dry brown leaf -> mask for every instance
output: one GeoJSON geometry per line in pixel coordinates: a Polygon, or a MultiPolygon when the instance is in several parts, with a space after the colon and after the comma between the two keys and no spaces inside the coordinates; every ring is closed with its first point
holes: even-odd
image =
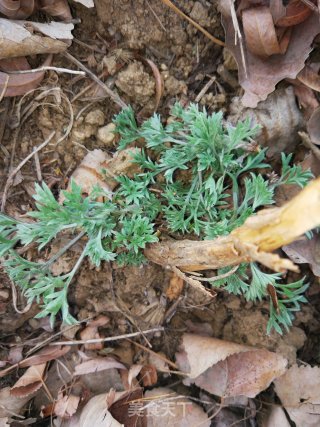
{"type": "Polygon", "coordinates": [[[299,106],[304,108],[304,115],[306,119],[309,119],[316,108],[319,107],[319,103],[317,99],[313,90],[301,84],[298,85],[294,84],[294,91],[296,98],[297,96],[299,106]]]}
{"type": "MultiPolygon", "coordinates": [[[[94,319],[96,320],[91,321],[85,329],[81,331],[80,336],[82,340],[88,340],[92,339],[101,338],[100,333],[99,335],[98,327],[104,326],[110,322],[110,320],[107,316],[101,315],[94,319]]],[[[102,349],[104,344],[102,342],[100,343],[84,344],[84,347],[88,350],[97,350],[102,349]]]]}
{"type": "Polygon", "coordinates": [[[182,340],[182,346],[180,352],[176,354],[176,360],[178,365],[181,370],[189,374],[189,378],[184,381],[187,385],[194,384],[215,395],[226,397],[243,395],[249,397],[254,397],[269,386],[273,380],[284,373],[288,361],[280,355],[268,351],[263,349],[258,349],[212,338],[189,334],[184,334],[182,340]]]}
{"type": "Polygon", "coordinates": [[[0,390],[0,418],[3,418],[12,416],[12,414],[20,414],[22,411],[27,402],[32,398],[32,396],[24,397],[16,397],[11,395],[10,391],[10,387],[7,387],[0,390]]]}
{"type": "Polygon", "coordinates": [[[59,417],[62,418],[69,418],[76,413],[80,401],[80,397],[71,394],[71,395],[62,396],[62,394],[58,399],[56,403],[55,401],[54,408],[54,414],[59,417]]]}
{"type": "Polygon", "coordinates": [[[270,9],[265,6],[259,6],[261,7],[250,8],[243,11],[242,16],[243,27],[247,46],[250,52],[258,56],[266,58],[274,54],[282,53],[274,25],[270,9]]]}
{"type": "MultiPolygon", "coordinates": [[[[0,71],[0,89],[1,93],[5,96],[17,96],[22,95],[32,89],[36,88],[41,81],[44,77],[44,72],[40,72],[28,74],[8,74],[0,71]]],[[[24,56],[19,58],[5,59],[0,60],[0,70],[9,71],[15,71],[19,66],[19,69],[30,69],[29,64],[24,56]]],[[[49,56],[43,65],[51,65],[52,56],[50,54],[49,56]]]]}
{"type": "MultiPolygon", "coordinates": [[[[108,393],[101,394],[92,398],[82,410],[78,427],[120,427],[124,425],[121,420],[119,423],[114,417],[117,416],[122,419],[124,418],[128,420],[129,403],[137,398],[136,393],[132,395],[132,392],[115,392],[112,390],[108,393]],[[115,405],[118,401],[120,405],[119,408],[115,405]],[[113,405],[113,416],[111,413],[113,405]]],[[[132,416],[133,424],[125,423],[126,427],[140,426],[137,423],[137,417],[132,416]]],[[[142,395],[141,390],[138,395],[142,395]]]]}
{"type": "Polygon", "coordinates": [[[19,367],[23,368],[35,365],[38,365],[49,361],[57,359],[63,356],[70,351],[71,347],[69,346],[49,346],[44,348],[34,355],[29,357],[23,361],[19,364],[19,367]]]}
{"type": "Polygon", "coordinates": [[[300,0],[294,0],[290,1],[286,8],[286,15],[276,20],[276,25],[282,27],[288,27],[296,25],[301,23],[305,21],[312,13],[311,7],[309,7],[300,0]]]}
{"type": "Polygon", "coordinates": [[[207,415],[201,407],[195,403],[189,400],[185,396],[180,396],[169,388],[159,387],[146,392],[144,396],[145,398],[144,405],[147,409],[147,427],[161,427],[165,426],[186,427],[197,426],[208,427],[212,424],[207,415]]]}
{"type": "Polygon", "coordinates": [[[297,80],[306,86],[318,92],[320,92],[320,77],[317,71],[314,70],[311,66],[307,65],[305,65],[305,67],[299,72],[297,76],[297,80]]]}
{"type": "Polygon", "coordinates": [[[36,10],[37,6],[35,0],[0,0],[0,13],[1,13],[9,18],[14,19],[22,19],[26,18],[32,14],[36,10]]]}
{"type": "Polygon", "coordinates": [[[245,106],[255,108],[260,101],[265,100],[270,93],[273,92],[277,83],[286,78],[296,79],[297,74],[304,68],[304,63],[312,49],[311,45],[314,38],[320,31],[318,16],[316,13],[312,13],[305,21],[293,27],[289,44],[285,54],[281,55],[273,55],[267,59],[263,59],[253,54],[249,50],[245,52],[246,66],[246,70],[243,63],[243,57],[240,50],[239,43],[235,43],[235,32],[230,15],[225,14],[222,19],[223,24],[226,36],[226,45],[233,55],[238,65],[238,72],[239,82],[245,91],[242,101],[245,106]]]}
{"type": "Polygon", "coordinates": [[[234,124],[249,118],[252,124],[258,124],[260,127],[254,141],[265,147],[268,147],[267,156],[272,156],[286,150],[293,152],[300,139],[297,132],[303,125],[303,116],[297,104],[293,87],[289,87],[276,89],[266,100],[259,103],[256,108],[247,108],[242,105],[239,97],[233,98],[230,107],[230,114],[227,120],[234,124]]]}
{"type": "Polygon", "coordinates": [[[42,23],[30,21],[19,21],[20,25],[28,26],[32,26],[36,30],[45,35],[53,39],[58,39],[65,40],[67,39],[72,40],[73,36],[71,32],[74,28],[74,24],[61,22],[52,21],[48,23],[42,23]]]}
{"type": "Polygon", "coordinates": [[[128,369],[123,364],[114,359],[110,357],[106,357],[102,358],[97,358],[88,360],[80,364],[75,366],[75,370],[74,375],[85,375],[91,373],[102,371],[108,369],[114,369],[112,368],[121,369],[128,369]]]}
{"type": "Polygon", "coordinates": [[[45,12],[50,15],[59,19],[66,21],[71,21],[72,17],[70,9],[67,0],[40,0],[40,5],[39,9],[43,12],[45,12]]]}
{"type": "Polygon", "coordinates": [[[298,240],[294,242],[289,245],[283,246],[282,249],[290,259],[294,262],[298,264],[309,264],[312,271],[315,276],[320,276],[320,236],[317,234],[311,239],[304,238],[303,240],[298,240]]]}
{"type": "Polygon", "coordinates": [[[138,402],[138,407],[143,395],[143,388],[137,388],[126,392],[121,397],[121,394],[118,398],[116,392],[113,400],[114,400],[109,408],[109,410],[112,416],[125,427],[145,427],[145,422],[144,413],[134,413],[134,409],[138,402]]]}
{"type": "Polygon", "coordinates": [[[11,395],[15,397],[27,397],[29,396],[41,388],[43,384],[43,377],[46,367],[46,363],[29,367],[23,375],[15,384],[11,389],[11,395]]]}
{"type": "Polygon", "coordinates": [[[141,370],[140,373],[140,378],[144,387],[149,387],[154,385],[157,383],[158,379],[157,371],[155,366],[153,365],[144,365],[141,370]]]}
{"type": "Polygon", "coordinates": [[[173,274],[169,282],[169,285],[167,290],[166,291],[166,296],[170,302],[178,298],[181,294],[183,290],[184,286],[184,282],[182,278],[173,273],[173,274]]]}
{"type": "Polygon", "coordinates": [[[296,427],[316,427],[320,425],[320,411],[318,410],[320,402],[320,367],[300,366],[294,365],[281,377],[275,381],[275,390],[282,403],[289,415],[291,419],[296,425],[296,427]]]}

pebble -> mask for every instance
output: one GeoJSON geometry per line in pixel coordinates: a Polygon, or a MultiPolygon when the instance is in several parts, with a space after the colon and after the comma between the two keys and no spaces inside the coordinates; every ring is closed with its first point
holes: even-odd
{"type": "Polygon", "coordinates": [[[85,122],[88,124],[101,126],[104,124],[105,118],[103,111],[96,109],[97,110],[93,110],[88,113],[85,118],[85,122]]]}
{"type": "Polygon", "coordinates": [[[114,132],[116,127],[114,123],[110,123],[98,129],[97,136],[98,141],[103,144],[107,146],[111,145],[114,140],[115,136],[114,132]]]}

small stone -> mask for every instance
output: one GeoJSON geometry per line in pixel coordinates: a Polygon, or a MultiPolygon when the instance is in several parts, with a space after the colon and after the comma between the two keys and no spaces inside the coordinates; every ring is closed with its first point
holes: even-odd
{"type": "Polygon", "coordinates": [[[5,301],[9,299],[10,295],[10,294],[9,290],[5,289],[1,289],[0,292],[0,299],[1,301],[5,301]]]}
{"type": "Polygon", "coordinates": [[[114,123],[110,123],[98,129],[97,136],[98,141],[107,146],[109,146],[113,143],[115,136],[114,132],[116,127],[114,123]]]}
{"type": "Polygon", "coordinates": [[[92,125],[97,125],[101,126],[104,124],[105,118],[104,114],[101,110],[95,109],[97,110],[93,110],[88,113],[85,118],[85,122],[92,125]]]}

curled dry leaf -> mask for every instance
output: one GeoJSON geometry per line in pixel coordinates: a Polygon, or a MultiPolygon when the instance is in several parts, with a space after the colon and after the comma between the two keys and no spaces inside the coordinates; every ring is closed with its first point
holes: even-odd
{"type": "Polygon", "coordinates": [[[189,374],[189,378],[183,381],[186,385],[194,384],[213,394],[224,397],[238,396],[243,395],[249,397],[254,397],[269,386],[273,380],[284,373],[287,365],[287,360],[282,356],[263,349],[258,349],[212,338],[189,334],[183,334],[181,351],[176,354],[177,363],[181,370],[189,374]]]}
{"type": "Polygon", "coordinates": [[[103,371],[103,370],[116,368],[117,369],[128,369],[123,364],[114,359],[110,357],[105,357],[103,358],[98,358],[90,359],[80,364],[75,366],[75,370],[74,375],[84,375],[95,372],[103,371]]]}
{"type": "Polygon", "coordinates": [[[157,383],[158,379],[156,367],[153,365],[144,365],[141,370],[140,373],[140,378],[144,387],[149,387],[154,385],[157,383]]]}
{"type": "Polygon", "coordinates": [[[307,65],[305,65],[305,67],[301,70],[297,76],[297,80],[303,84],[304,85],[318,92],[320,92],[320,77],[317,71],[314,70],[311,66],[307,65]]]}
{"type": "Polygon", "coordinates": [[[201,407],[195,403],[180,395],[180,396],[169,388],[159,387],[146,392],[144,396],[145,400],[144,406],[147,408],[147,427],[161,427],[165,426],[186,427],[191,427],[195,426],[208,427],[212,424],[207,415],[201,407]]]}
{"type": "Polygon", "coordinates": [[[46,363],[43,364],[32,366],[27,369],[27,370],[11,389],[11,395],[15,397],[27,397],[31,395],[42,387],[43,383],[43,377],[46,367],[46,363]]]}
{"type": "MultiPolygon", "coordinates": [[[[39,83],[43,80],[44,76],[44,72],[39,72],[28,74],[9,74],[0,71],[0,92],[6,97],[17,96],[22,95],[31,90],[37,87],[39,83]]],[[[27,61],[25,57],[18,57],[20,58],[4,59],[0,60],[0,69],[6,71],[17,70],[17,68],[22,69],[30,69],[29,63],[27,61]]],[[[45,66],[51,64],[52,58],[50,54],[43,64],[45,66]]]]}
{"type": "Polygon", "coordinates": [[[243,56],[240,50],[239,43],[235,43],[235,31],[230,14],[225,13],[222,18],[222,22],[225,30],[226,38],[226,46],[232,53],[238,65],[238,74],[239,82],[245,92],[242,101],[244,106],[255,108],[260,101],[265,100],[270,93],[273,92],[277,83],[286,78],[296,79],[297,74],[304,68],[304,63],[312,49],[311,45],[314,38],[320,31],[318,16],[314,11],[305,21],[293,27],[291,33],[290,42],[284,55],[273,55],[267,58],[261,58],[248,50],[245,53],[246,67],[244,67],[243,60],[243,56]]]}
{"type": "Polygon", "coordinates": [[[61,394],[58,399],[56,403],[55,401],[54,408],[54,414],[59,417],[62,418],[69,418],[76,413],[80,401],[80,397],[71,394],[71,395],[62,396],[61,394]]]}
{"type": "Polygon", "coordinates": [[[290,1],[286,8],[286,12],[284,16],[276,20],[276,25],[282,27],[288,27],[296,25],[301,23],[305,21],[312,13],[312,9],[300,0],[294,0],[290,1]]]}
{"type": "Polygon", "coordinates": [[[255,55],[266,58],[272,55],[277,54],[284,53],[288,45],[287,38],[283,37],[282,42],[279,43],[271,12],[269,8],[265,6],[259,6],[261,7],[250,8],[243,11],[242,16],[243,27],[246,41],[246,44],[249,51],[255,55]]]}
{"type": "Polygon", "coordinates": [[[320,367],[300,366],[294,365],[281,377],[275,381],[275,390],[282,403],[296,427],[315,427],[320,425],[320,414],[318,409],[320,402],[320,367]]]}

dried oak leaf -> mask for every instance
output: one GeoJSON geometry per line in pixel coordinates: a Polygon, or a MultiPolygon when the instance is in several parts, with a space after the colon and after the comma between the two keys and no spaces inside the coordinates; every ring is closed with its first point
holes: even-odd
{"type": "Polygon", "coordinates": [[[285,54],[281,54],[273,55],[267,58],[262,58],[253,54],[247,49],[245,53],[246,65],[246,70],[245,70],[239,45],[235,43],[235,32],[231,17],[226,14],[222,16],[222,23],[224,27],[226,36],[226,46],[232,53],[238,65],[238,74],[239,82],[245,92],[242,101],[244,106],[255,108],[260,101],[265,100],[270,93],[273,92],[277,83],[286,78],[296,79],[297,74],[304,68],[304,63],[312,49],[311,44],[314,38],[320,31],[318,15],[313,12],[310,17],[300,24],[293,27],[289,44],[285,54]]]}
{"type": "Polygon", "coordinates": [[[318,409],[320,402],[320,367],[300,366],[294,365],[282,376],[275,381],[275,390],[282,403],[296,427],[316,427],[320,425],[320,413],[318,409]]]}
{"type": "Polygon", "coordinates": [[[31,395],[42,387],[43,383],[43,377],[46,367],[46,363],[29,367],[23,375],[16,383],[12,388],[10,392],[12,396],[21,398],[22,397],[27,397],[31,395]]]}
{"type": "Polygon", "coordinates": [[[183,381],[186,385],[195,384],[199,387],[213,394],[224,397],[229,397],[243,395],[252,398],[269,386],[273,380],[281,375],[285,372],[287,361],[284,357],[266,350],[245,346],[222,340],[190,334],[183,334],[181,351],[176,354],[176,360],[178,365],[181,370],[189,374],[189,378],[183,381]]]}

